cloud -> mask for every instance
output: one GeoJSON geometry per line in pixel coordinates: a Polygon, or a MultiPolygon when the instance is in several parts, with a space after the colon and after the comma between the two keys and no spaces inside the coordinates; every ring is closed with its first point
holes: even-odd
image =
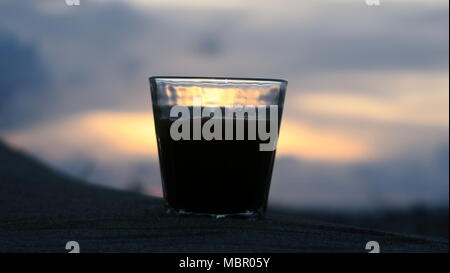
{"type": "Polygon", "coordinates": [[[315,94],[303,94],[298,97],[297,107],[302,111],[309,113],[337,119],[355,120],[365,120],[383,122],[392,122],[402,124],[414,124],[447,127],[449,122],[448,115],[448,91],[440,90],[434,91],[431,90],[426,93],[409,91],[397,92],[385,97],[366,94],[350,94],[344,91],[340,92],[323,93],[315,94]]]}
{"type": "MultiPolygon", "coordinates": [[[[139,9],[122,1],[101,4],[88,1],[78,8],[70,9],[60,2],[62,13],[50,13],[43,11],[42,4],[22,1],[4,6],[1,23],[25,37],[42,43],[44,56],[50,59],[56,74],[63,79],[79,72],[97,82],[112,81],[115,76],[123,82],[123,76],[129,58],[139,63],[140,68],[127,84],[153,72],[157,74],[177,74],[265,76],[294,78],[295,89],[310,84],[311,75],[324,75],[344,72],[390,70],[394,72],[401,70],[448,70],[448,10],[441,5],[426,5],[415,2],[407,5],[399,2],[374,9],[360,3],[334,2],[307,4],[296,1],[268,2],[264,5],[224,5],[235,6],[232,13],[227,9],[207,9],[212,6],[203,4],[204,9],[191,9],[182,7],[196,5],[165,5],[163,9],[160,2],[150,2],[147,9],[139,9]],[[22,20],[14,20],[9,10],[19,10],[26,15],[22,20]],[[124,69],[111,69],[122,65],[126,65],[124,69]]],[[[45,6],[58,6],[51,0],[45,6]]],[[[117,94],[107,100],[116,100],[117,94]]]]}
{"type": "Polygon", "coordinates": [[[30,112],[26,110],[26,105],[20,102],[32,99],[39,104],[39,97],[46,95],[45,92],[49,85],[49,77],[45,65],[41,59],[34,45],[23,43],[11,33],[5,31],[0,28],[0,121],[0,130],[13,127],[19,123],[24,124],[31,122],[30,117],[30,112]]]}
{"type": "MultiPolygon", "coordinates": [[[[1,4],[0,26],[24,40],[36,45],[40,56],[45,61],[52,78],[52,91],[45,94],[52,107],[42,104],[35,105],[35,112],[40,112],[48,117],[64,115],[86,110],[127,108],[131,110],[148,108],[148,85],[146,78],[151,75],[180,75],[272,77],[286,78],[290,80],[289,94],[332,84],[335,89],[349,87],[351,81],[356,81],[354,74],[388,72],[395,74],[407,71],[444,72],[448,70],[448,10],[437,4],[432,5],[417,3],[406,4],[398,2],[373,9],[359,3],[335,2],[308,4],[296,1],[268,2],[262,5],[236,3],[219,4],[233,9],[215,8],[201,1],[182,5],[174,5],[163,1],[149,2],[146,7],[131,5],[123,1],[105,2],[86,1],[78,8],[67,7],[63,1],[6,1],[1,4]],[[15,13],[20,13],[21,20],[16,20],[15,13]]],[[[366,85],[357,90],[362,93],[374,87],[366,85]]]]}

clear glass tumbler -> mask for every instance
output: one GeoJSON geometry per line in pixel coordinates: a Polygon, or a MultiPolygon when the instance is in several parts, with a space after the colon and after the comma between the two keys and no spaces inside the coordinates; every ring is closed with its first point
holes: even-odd
{"type": "Polygon", "coordinates": [[[266,210],[268,197],[285,94],[288,81],[275,79],[228,78],[171,77],[150,77],[150,84],[164,197],[169,211],[181,214],[204,214],[219,217],[230,216],[255,217],[262,216],[266,210]]]}

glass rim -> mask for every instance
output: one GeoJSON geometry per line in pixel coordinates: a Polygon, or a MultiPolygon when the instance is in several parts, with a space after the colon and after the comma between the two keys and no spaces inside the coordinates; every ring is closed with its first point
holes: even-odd
{"type": "Polygon", "coordinates": [[[288,81],[283,79],[265,78],[258,78],[236,77],[214,77],[192,76],[152,76],[148,78],[150,82],[156,82],[156,80],[161,79],[178,80],[176,79],[183,80],[183,79],[190,80],[216,80],[223,81],[230,80],[235,81],[262,82],[277,82],[283,84],[288,84],[288,81]]]}

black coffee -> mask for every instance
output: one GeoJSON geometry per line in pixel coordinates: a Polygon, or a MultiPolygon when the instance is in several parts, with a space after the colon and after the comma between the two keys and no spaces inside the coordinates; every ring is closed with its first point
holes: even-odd
{"type": "MultiPolygon", "coordinates": [[[[173,140],[170,135],[170,127],[174,120],[163,118],[156,121],[160,164],[163,182],[163,187],[165,198],[171,208],[191,212],[200,213],[223,214],[264,211],[266,207],[268,196],[273,165],[276,151],[260,151],[260,140],[248,140],[245,133],[245,140],[190,140],[173,140]]],[[[247,133],[248,122],[245,118],[244,122],[247,133]]],[[[207,119],[202,119],[202,125],[207,119]]]]}

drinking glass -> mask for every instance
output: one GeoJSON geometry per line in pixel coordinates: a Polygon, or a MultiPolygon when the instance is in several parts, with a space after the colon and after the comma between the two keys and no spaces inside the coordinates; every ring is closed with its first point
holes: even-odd
{"type": "Polygon", "coordinates": [[[266,210],[279,130],[287,84],[286,80],[274,79],[187,77],[160,76],[150,78],[151,94],[164,198],[168,211],[186,215],[197,215],[255,217],[263,216],[266,210]]]}

